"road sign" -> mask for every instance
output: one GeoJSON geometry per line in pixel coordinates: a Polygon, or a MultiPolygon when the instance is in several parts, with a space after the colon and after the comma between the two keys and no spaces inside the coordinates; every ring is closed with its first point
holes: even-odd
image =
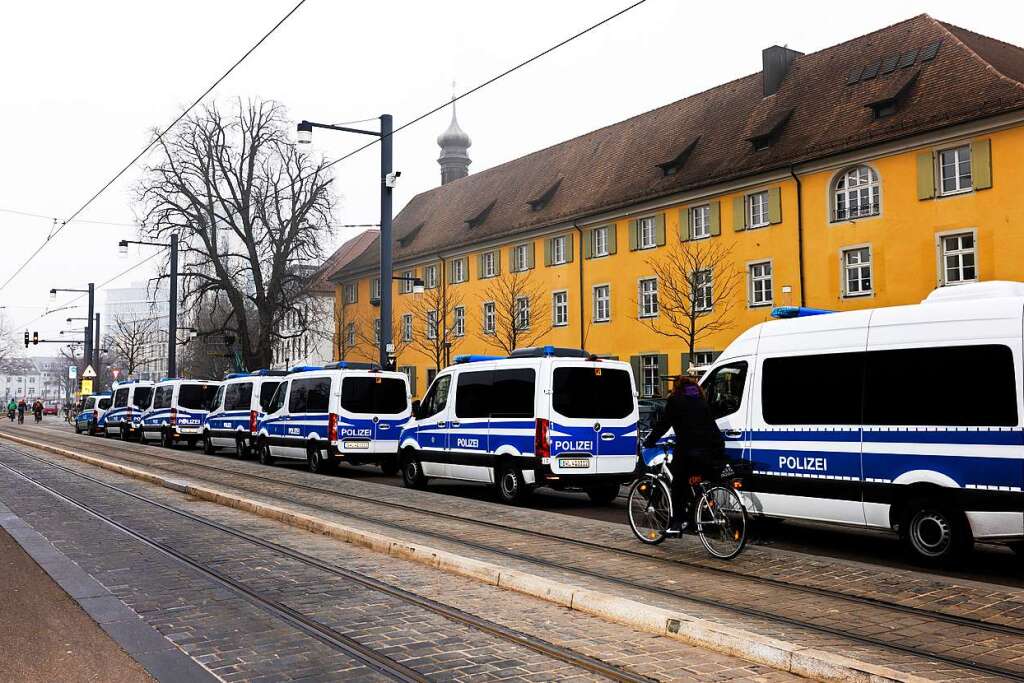
{"type": "Polygon", "coordinates": [[[118,378],[120,374],[120,370],[116,368],[115,368],[111,370],[112,374],[112,375],[115,380],[118,379],[118,378]]]}
{"type": "Polygon", "coordinates": [[[68,367],[68,372],[69,380],[73,381],[77,380],[77,366],[72,365],[68,367]]]}
{"type": "Polygon", "coordinates": [[[82,378],[96,378],[96,373],[92,366],[88,365],[82,374],[82,378]]]}
{"type": "Polygon", "coordinates": [[[91,395],[93,392],[93,382],[91,378],[83,378],[81,382],[81,395],[91,395]]]}

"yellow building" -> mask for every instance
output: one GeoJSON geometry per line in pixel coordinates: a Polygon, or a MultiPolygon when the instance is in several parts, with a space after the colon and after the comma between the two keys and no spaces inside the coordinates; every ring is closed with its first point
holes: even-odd
{"type": "MultiPolygon", "coordinates": [[[[588,348],[591,352],[631,360],[644,394],[659,393],[661,378],[708,362],[744,329],[768,318],[772,306],[801,305],[838,310],[919,302],[933,287],[985,279],[1024,279],[1024,50],[922,15],[806,56],[781,46],[765,49],[762,71],[484,171],[468,175],[470,140],[455,121],[440,138],[443,185],[414,197],[395,219],[395,275],[425,278],[428,292],[414,295],[405,282],[395,281],[394,334],[400,360],[421,396],[435,367],[457,353],[505,353],[512,335],[518,347],[538,343],[588,348]],[[691,344],[687,328],[698,331],[691,344]]],[[[379,294],[378,249],[372,247],[333,275],[336,287],[336,357],[376,358],[373,335],[379,294]]]]}

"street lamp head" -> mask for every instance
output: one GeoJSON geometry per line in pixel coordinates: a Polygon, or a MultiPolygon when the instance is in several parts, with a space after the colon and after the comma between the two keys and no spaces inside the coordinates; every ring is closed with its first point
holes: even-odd
{"type": "Polygon", "coordinates": [[[312,134],[313,126],[310,122],[303,120],[297,124],[297,143],[301,145],[310,145],[312,141],[312,134]]]}
{"type": "Polygon", "coordinates": [[[119,256],[127,256],[128,252],[128,240],[121,240],[118,245],[119,251],[119,256]]]}
{"type": "Polygon", "coordinates": [[[51,300],[55,300],[57,296],[57,291],[55,288],[50,290],[49,295],[50,293],[50,298],[51,300]]]}
{"type": "Polygon", "coordinates": [[[425,288],[424,285],[424,280],[421,278],[415,278],[413,281],[413,294],[423,294],[425,288]]]}

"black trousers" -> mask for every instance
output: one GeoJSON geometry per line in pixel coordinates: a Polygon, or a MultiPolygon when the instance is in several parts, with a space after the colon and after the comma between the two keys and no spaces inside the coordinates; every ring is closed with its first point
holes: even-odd
{"type": "Polygon", "coordinates": [[[670,467],[673,477],[672,493],[673,513],[669,528],[678,527],[684,519],[692,519],[693,512],[692,506],[695,501],[694,491],[689,482],[690,476],[699,475],[705,478],[711,476],[714,465],[719,454],[707,449],[691,449],[674,453],[670,467]]]}

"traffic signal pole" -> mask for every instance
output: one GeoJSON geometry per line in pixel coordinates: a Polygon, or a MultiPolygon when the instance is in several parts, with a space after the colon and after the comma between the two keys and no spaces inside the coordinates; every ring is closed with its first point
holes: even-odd
{"type": "Polygon", "coordinates": [[[91,364],[93,360],[92,328],[94,323],[95,307],[94,296],[95,290],[94,283],[88,283],[88,310],[87,321],[84,335],[84,356],[87,364],[91,364]]]}

